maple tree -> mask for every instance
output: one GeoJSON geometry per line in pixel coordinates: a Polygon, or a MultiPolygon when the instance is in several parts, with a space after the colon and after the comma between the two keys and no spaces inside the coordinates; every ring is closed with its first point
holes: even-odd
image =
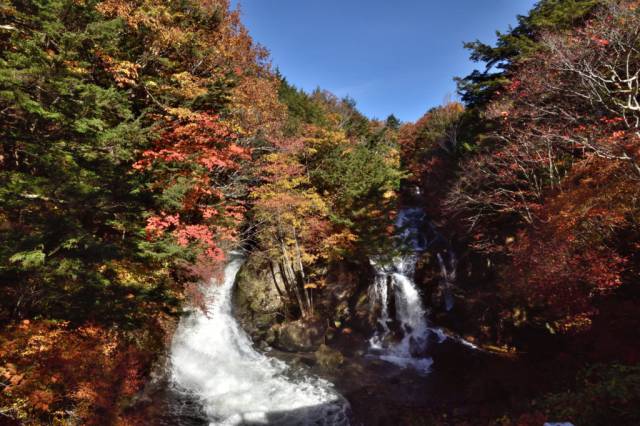
{"type": "Polygon", "coordinates": [[[229,175],[239,170],[238,161],[250,159],[250,151],[236,144],[239,136],[215,115],[204,113],[194,113],[189,117],[172,123],[161,135],[152,149],[144,151],[140,160],[133,164],[133,170],[146,171],[154,178],[150,188],[157,193],[162,210],[148,217],[145,229],[148,241],[160,240],[169,230],[179,246],[186,248],[194,241],[201,246],[204,255],[212,260],[222,260],[224,256],[215,239],[234,241],[235,230],[243,218],[241,205],[228,203],[221,188],[229,184],[229,175]]]}
{"type": "MultiPolygon", "coordinates": [[[[588,13],[563,30],[540,26],[526,36],[536,43],[511,58],[502,75],[506,77],[481,104],[473,104],[467,114],[479,114],[486,123],[471,133],[470,150],[459,157],[455,176],[445,190],[443,206],[446,213],[457,222],[453,227],[459,235],[466,234],[465,243],[474,253],[487,258],[504,284],[499,288],[505,298],[505,315],[520,325],[524,315],[529,323],[556,332],[587,331],[596,312],[595,301],[632,281],[629,274],[635,258],[629,255],[628,243],[621,244],[620,235],[637,236],[635,195],[638,187],[638,139],[635,105],[638,96],[634,76],[639,70],[637,1],[619,1],[597,6],[584,4],[588,13]]],[[[521,28],[504,37],[492,54],[497,54],[501,43],[517,42],[509,37],[520,37],[521,28]]],[[[543,2],[522,23],[527,22],[548,5],[543,2]]]]}
{"type": "Polygon", "coordinates": [[[1,365],[6,379],[20,386],[2,384],[2,414],[34,423],[68,421],[71,411],[83,423],[99,423],[100,415],[108,411],[114,422],[120,421],[122,402],[136,393],[159,351],[149,341],[129,350],[128,338],[153,334],[160,311],[176,314],[190,282],[206,277],[223,262],[223,249],[236,244],[245,211],[247,166],[252,160],[252,147],[265,137],[279,134],[286,112],[278,97],[279,79],[271,72],[266,50],[254,43],[227,1],[54,1],[3,2],[0,6],[0,106],[2,142],[0,149],[0,239],[0,320],[3,326],[31,321],[30,327],[5,329],[1,365]],[[31,339],[52,342],[56,349],[30,354],[18,347],[31,339]],[[101,365],[105,373],[90,380],[90,368],[101,365]],[[102,343],[114,346],[116,353],[101,353],[102,343]],[[57,379],[48,381],[47,367],[57,379]],[[131,364],[131,379],[123,367],[131,364]],[[95,338],[85,337],[90,328],[95,338]]]}
{"type": "MultiPolygon", "coordinates": [[[[4,1],[0,6],[0,239],[0,415],[29,424],[77,422],[85,424],[138,424],[145,421],[125,409],[142,387],[186,298],[199,305],[195,282],[208,280],[225,263],[224,252],[241,245],[263,263],[285,305],[286,321],[333,319],[331,273],[346,265],[365,272],[371,257],[392,256],[395,212],[415,186],[429,216],[460,248],[461,279],[472,290],[486,291],[482,316],[495,318],[496,337],[515,340],[519,331],[533,328],[557,336],[585,334],[598,321],[604,300],[618,307],[624,297],[634,310],[640,261],[639,159],[640,155],[640,4],[631,0],[542,0],[507,33],[499,33],[496,46],[470,42],[471,58],[487,66],[458,81],[464,105],[453,101],[432,109],[415,123],[402,123],[393,115],[382,121],[366,118],[351,100],[320,89],[306,94],[270,68],[268,51],[254,42],[227,0],[103,0],[4,1]]],[[[523,422],[537,423],[546,417],[538,412],[522,416],[523,422]]]]}

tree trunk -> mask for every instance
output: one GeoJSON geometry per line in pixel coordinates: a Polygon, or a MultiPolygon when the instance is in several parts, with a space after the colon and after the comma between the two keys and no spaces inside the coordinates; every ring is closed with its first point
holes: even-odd
{"type": "Polygon", "coordinates": [[[301,257],[301,253],[299,245],[295,228],[293,228],[293,232],[296,250],[297,261],[299,269],[299,276],[298,280],[302,290],[304,294],[307,305],[308,311],[313,315],[313,305],[309,293],[309,289],[306,288],[306,278],[302,261],[301,257]]]}
{"type": "Polygon", "coordinates": [[[289,304],[293,302],[293,297],[285,283],[283,282],[284,291],[280,289],[275,269],[272,261],[269,262],[269,267],[274,284],[275,287],[284,306],[285,316],[286,319],[290,319],[289,304]]]}

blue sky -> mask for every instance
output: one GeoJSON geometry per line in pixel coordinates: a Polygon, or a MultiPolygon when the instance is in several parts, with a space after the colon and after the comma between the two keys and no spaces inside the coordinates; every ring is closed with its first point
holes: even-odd
{"type": "MultiPolygon", "coordinates": [[[[525,14],[535,4],[534,0],[245,0],[240,0],[244,23],[255,40],[270,50],[273,62],[292,83],[308,91],[319,86],[341,96],[349,95],[357,101],[358,108],[369,117],[384,118],[393,113],[403,121],[414,121],[431,107],[441,104],[446,98],[455,96],[454,76],[464,76],[475,68],[461,43],[477,39],[494,42],[496,30],[505,30],[516,22],[516,15],[525,14]]],[[[236,5],[239,0],[232,0],[232,5],[236,5]]]]}

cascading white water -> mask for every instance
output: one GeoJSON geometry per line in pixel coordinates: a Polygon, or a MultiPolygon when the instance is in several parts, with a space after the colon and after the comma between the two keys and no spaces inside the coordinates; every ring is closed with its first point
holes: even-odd
{"type": "MultiPolygon", "coordinates": [[[[428,243],[420,229],[426,219],[424,212],[417,208],[400,210],[396,224],[398,235],[402,245],[413,249],[413,253],[395,258],[389,267],[381,262],[372,261],[376,274],[376,279],[369,291],[369,297],[373,306],[379,306],[379,315],[378,322],[380,326],[369,341],[371,350],[382,359],[403,367],[412,367],[420,372],[428,373],[432,364],[432,359],[424,355],[430,335],[434,336],[435,340],[441,343],[449,339],[475,350],[480,348],[458,336],[447,334],[443,329],[430,327],[427,320],[427,313],[418,289],[413,279],[418,253],[428,248],[428,243]],[[390,325],[393,321],[389,315],[389,287],[395,296],[396,320],[400,326],[402,337],[400,341],[393,341],[393,332],[390,325]]],[[[453,289],[456,280],[457,260],[453,251],[449,250],[445,254],[437,253],[437,257],[441,271],[441,283],[446,311],[453,307],[453,289]]],[[[442,238],[438,233],[436,238],[442,238]]],[[[432,225],[432,230],[436,232],[432,225]]]]}
{"type": "Polygon", "coordinates": [[[381,332],[376,332],[370,340],[370,343],[373,348],[382,349],[383,345],[383,339],[392,332],[389,327],[390,319],[388,305],[388,276],[383,273],[377,273],[374,284],[369,289],[369,299],[378,303],[380,310],[379,316],[377,321],[381,328],[381,332]]]}
{"type": "Polygon", "coordinates": [[[441,252],[437,254],[437,258],[441,272],[441,282],[440,284],[444,298],[444,302],[446,311],[450,311],[453,307],[454,303],[453,294],[453,289],[456,280],[457,264],[457,260],[453,252],[447,252],[447,258],[448,262],[446,262],[441,252]]]}
{"type": "Polygon", "coordinates": [[[290,369],[282,362],[261,354],[253,348],[251,340],[233,317],[231,299],[235,278],[243,262],[240,257],[234,256],[225,268],[223,282],[213,283],[205,290],[206,312],[195,309],[182,319],[174,336],[171,348],[171,380],[174,387],[180,392],[186,393],[200,402],[211,425],[270,424],[285,425],[348,425],[349,403],[334,390],[330,383],[314,377],[293,378],[290,369]]]}
{"type": "Polygon", "coordinates": [[[422,373],[428,373],[432,362],[431,358],[424,356],[430,331],[426,319],[426,311],[422,303],[421,297],[413,281],[403,274],[395,272],[389,273],[378,271],[378,276],[374,285],[371,290],[371,296],[381,307],[379,322],[382,330],[376,332],[369,342],[372,349],[379,354],[379,358],[402,367],[412,367],[422,373]],[[388,312],[388,299],[387,280],[393,285],[396,308],[396,319],[401,326],[402,336],[401,341],[394,341],[390,339],[392,332],[388,325],[391,321],[388,312]]]}
{"type": "MultiPolygon", "coordinates": [[[[412,367],[422,373],[428,373],[433,360],[424,355],[430,331],[427,322],[427,313],[420,294],[413,280],[417,258],[414,252],[408,255],[396,257],[389,268],[375,262],[371,262],[376,270],[376,280],[370,291],[370,297],[374,303],[380,306],[380,316],[378,321],[381,327],[370,340],[371,349],[378,354],[381,359],[403,367],[412,367]],[[401,328],[402,338],[399,342],[390,339],[392,332],[388,325],[391,321],[388,312],[388,284],[391,285],[395,296],[396,318],[401,328]]],[[[418,209],[406,209],[400,211],[396,225],[400,232],[399,236],[416,251],[424,250],[426,246],[419,229],[419,224],[424,218],[424,213],[418,209]]]]}

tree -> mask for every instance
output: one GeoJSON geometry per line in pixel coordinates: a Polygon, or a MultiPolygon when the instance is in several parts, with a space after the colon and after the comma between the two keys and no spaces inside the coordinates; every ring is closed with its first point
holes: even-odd
{"type": "MultiPolygon", "coordinates": [[[[142,222],[139,212],[143,209],[144,199],[131,191],[140,184],[128,171],[137,151],[148,142],[145,125],[139,121],[125,80],[114,81],[114,75],[135,74],[136,67],[122,61],[118,70],[105,70],[99,66],[101,52],[117,52],[124,44],[124,25],[121,21],[105,20],[94,6],[65,1],[22,2],[2,6],[3,21],[9,26],[2,30],[2,52],[0,56],[0,106],[2,141],[0,156],[0,191],[3,201],[0,211],[1,222],[0,275],[3,299],[0,318],[4,321],[32,315],[36,313],[66,315],[72,299],[101,289],[109,279],[102,266],[111,260],[132,255],[131,239],[142,222]]],[[[75,315],[81,317],[93,308],[84,304],[76,307],[75,315]]]]}
{"type": "Polygon", "coordinates": [[[153,148],[142,153],[142,158],[132,166],[137,170],[147,170],[153,178],[150,183],[151,188],[156,194],[161,211],[147,218],[146,234],[149,241],[158,241],[170,230],[179,247],[187,248],[193,243],[202,249],[202,254],[211,261],[220,261],[225,257],[218,243],[225,240],[234,241],[237,227],[242,220],[243,209],[241,205],[229,203],[222,189],[231,185],[230,176],[239,169],[237,161],[250,159],[249,150],[237,145],[238,135],[215,115],[204,113],[193,113],[187,118],[172,122],[156,142],[153,148]]]}
{"type": "Polygon", "coordinates": [[[348,230],[357,237],[357,242],[360,254],[373,255],[377,250],[384,251],[386,242],[390,236],[388,231],[392,224],[393,212],[396,207],[396,192],[399,188],[401,179],[406,176],[400,171],[397,150],[382,144],[372,146],[364,143],[349,145],[340,144],[327,151],[325,156],[319,160],[311,172],[312,181],[320,193],[325,194],[332,207],[330,216],[333,223],[348,230]]]}
{"type": "Polygon", "coordinates": [[[392,114],[387,117],[387,118],[385,122],[385,126],[390,129],[395,131],[399,130],[401,124],[400,120],[394,115],[392,114]]]}
{"type": "Polygon", "coordinates": [[[471,51],[470,57],[473,61],[485,63],[485,70],[475,70],[469,75],[463,78],[457,78],[458,90],[465,104],[470,107],[481,106],[500,95],[501,89],[510,82],[512,68],[540,50],[539,36],[545,31],[561,31],[575,27],[588,16],[595,6],[605,2],[602,0],[542,0],[535,5],[528,15],[518,17],[518,25],[505,33],[497,32],[497,41],[494,47],[477,40],[473,42],[465,43],[465,47],[471,51]]]}
{"type": "Polygon", "coordinates": [[[527,59],[509,65],[510,83],[502,87],[500,93],[482,107],[482,116],[493,123],[494,130],[485,135],[460,165],[459,177],[447,196],[446,211],[466,224],[470,246],[474,251],[502,259],[501,267],[505,294],[513,297],[530,322],[554,331],[566,332],[585,329],[597,312],[594,305],[599,298],[633,282],[634,261],[628,243],[621,243],[620,235],[627,235],[633,242],[638,234],[636,194],[640,177],[638,170],[638,149],[635,77],[638,73],[638,29],[637,1],[610,2],[590,11],[590,16],[571,29],[538,33],[536,51],[528,54],[527,59]]]}
{"type": "Polygon", "coordinates": [[[276,288],[284,287],[282,295],[286,294],[285,303],[295,301],[302,317],[308,319],[314,316],[312,291],[319,286],[310,280],[313,276],[308,272],[322,256],[322,241],[329,231],[327,222],[328,208],[324,201],[311,186],[304,167],[290,152],[267,154],[260,170],[263,183],[254,189],[251,195],[254,200],[253,220],[257,222],[257,238],[261,248],[266,254],[276,288]]]}
{"type": "Polygon", "coordinates": [[[222,250],[236,242],[244,217],[253,148],[280,134],[286,111],[278,99],[279,82],[270,67],[266,50],[254,44],[227,0],[163,0],[9,1],[0,5],[0,211],[0,321],[2,325],[0,414],[31,424],[130,422],[123,413],[124,401],[138,392],[169,331],[161,326],[171,321],[164,316],[177,314],[187,286],[223,263],[222,250]],[[104,373],[91,378],[87,371],[100,364],[104,373]]]}

